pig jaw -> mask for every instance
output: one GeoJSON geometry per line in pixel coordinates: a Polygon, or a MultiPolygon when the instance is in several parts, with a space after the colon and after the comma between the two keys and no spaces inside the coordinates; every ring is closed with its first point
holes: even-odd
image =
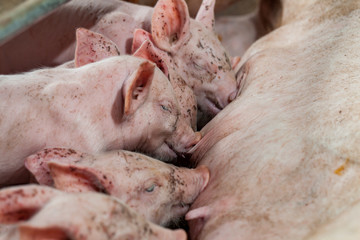
{"type": "MultiPolygon", "coordinates": [[[[201,140],[202,136],[200,132],[194,132],[192,128],[182,119],[181,118],[178,122],[176,131],[174,133],[170,138],[165,141],[165,145],[168,149],[169,153],[175,156],[185,157],[184,155],[186,154],[201,140]]],[[[162,160],[167,160],[163,158],[162,158],[162,160]]]]}

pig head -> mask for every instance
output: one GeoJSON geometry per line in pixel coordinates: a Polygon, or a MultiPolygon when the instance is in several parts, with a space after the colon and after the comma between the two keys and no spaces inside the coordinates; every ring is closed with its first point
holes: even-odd
{"type": "MultiPolygon", "coordinates": [[[[228,55],[214,32],[214,9],[215,1],[211,0],[204,0],[196,19],[190,19],[186,3],[182,0],[173,1],[161,0],[156,4],[152,18],[151,31],[151,35],[147,40],[152,41],[157,53],[166,64],[170,72],[177,73],[195,93],[199,110],[205,113],[209,114],[213,117],[230,102],[235,98],[236,84],[228,55]]],[[[135,32],[133,45],[143,36],[135,32]]]]}
{"type": "Polygon", "coordinates": [[[137,211],[149,220],[157,224],[166,225],[171,220],[175,220],[185,215],[190,205],[198,195],[207,185],[209,178],[209,171],[204,165],[194,169],[181,168],[171,165],[138,153],[130,152],[121,150],[108,152],[95,155],[87,154],[68,149],[58,149],[46,149],[28,157],[25,162],[25,166],[35,177],[38,183],[55,187],[58,189],[70,192],[77,192],[94,191],[106,193],[119,199],[137,211]]]}
{"type": "MultiPolygon", "coordinates": [[[[182,79],[173,77],[173,75],[168,77],[173,88],[176,99],[179,104],[180,111],[177,119],[174,133],[170,137],[165,140],[166,145],[163,145],[162,147],[151,154],[165,161],[171,160],[188,152],[192,146],[196,144],[201,138],[201,134],[192,130],[196,128],[196,101],[192,90],[188,88],[182,79]]],[[[80,28],[77,31],[77,46],[75,52],[75,66],[81,66],[88,63],[113,56],[119,55],[118,46],[104,35],[86,29],[80,28]]],[[[157,64],[158,67],[167,75],[167,67],[164,62],[157,58],[157,55],[150,48],[147,44],[143,44],[133,55],[134,56],[149,60],[157,64]]],[[[164,105],[164,111],[166,108],[164,105]]]]}
{"type": "Polygon", "coordinates": [[[160,239],[169,239],[184,240],[187,238],[184,230],[169,230],[156,225],[147,221],[123,203],[113,197],[91,192],[74,194],[57,191],[48,187],[32,185],[28,185],[4,189],[0,191],[0,199],[15,199],[19,201],[6,202],[9,204],[0,203],[0,224],[13,224],[4,237],[9,240],[26,239],[71,239],[75,240],[86,239],[92,240],[101,239],[147,239],[151,240],[160,239]],[[14,217],[11,222],[2,216],[13,214],[14,210],[28,212],[29,206],[36,211],[26,217],[18,218],[14,217]],[[28,203],[33,202],[38,202],[37,206],[28,203]],[[20,193],[33,193],[23,195],[20,193]]]}

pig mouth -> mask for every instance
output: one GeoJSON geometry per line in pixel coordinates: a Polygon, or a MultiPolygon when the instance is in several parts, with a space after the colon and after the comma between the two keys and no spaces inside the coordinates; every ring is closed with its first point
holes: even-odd
{"type": "Polygon", "coordinates": [[[188,211],[190,207],[190,203],[181,202],[179,203],[172,206],[172,207],[175,213],[180,216],[184,215],[188,211]]]}
{"type": "Polygon", "coordinates": [[[218,101],[210,98],[206,98],[205,101],[206,104],[210,112],[214,115],[215,115],[220,112],[223,108],[218,101]]]}
{"type": "Polygon", "coordinates": [[[185,158],[187,153],[185,152],[180,152],[175,149],[172,144],[165,142],[166,147],[167,145],[168,151],[169,152],[171,152],[173,157],[180,157],[185,158]]]}
{"type": "Polygon", "coordinates": [[[172,145],[166,142],[164,144],[165,150],[169,156],[173,157],[171,158],[176,158],[178,154],[176,150],[174,149],[172,145]]]}

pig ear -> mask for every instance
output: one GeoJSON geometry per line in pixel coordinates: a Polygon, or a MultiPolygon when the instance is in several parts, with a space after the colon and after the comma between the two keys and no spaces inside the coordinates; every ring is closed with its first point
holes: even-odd
{"type": "Polygon", "coordinates": [[[187,5],[184,0],[174,0],[170,1],[166,0],[159,0],[154,8],[152,19],[152,35],[156,46],[165,51],[170,52],[176,52],[180,48],[183,43],[187,41],[190,36],[190,18],[187,5]]]}
{"type": "MultiPolygon", "coordinates": [[[[49,162],[48,165],[50,172],[54,182],[54,187],[60,190],[68,192],[82,192],[86,191],[105,192],[106,194],[107,190],[103,187],[107,185],[106,179],[99,178],[97,173],[91,170],[90,168],[73,164],[69,164],[56,162],[49,162]]],[[[102,174],[99,175],[103,176],[102,174]]]]}
{"type": "Polygon", "coordinates": [[[25,185],[27,186],[12,187],[4,189],[0,191],[0,224],[6,224],[15,223],[21,221],[26,220],[33,216],[36,212],[52,198],[57,195],[62,193],[55,189],[48,187],[36,185],[25,185]]]}
{"type": "Polygon", "coordinates": [[[147,61],[142,63],[136,71],[125,81],[123,90],[124,98],[124,111],[125,115],[129,115],[134,113],[145,101],[149,93],[151,84],[153,79],[155,68],[155,64],[154,64],[147,61]]]}
{"type": "Polygon", "coordinates": [[[120,53],[115,43],[106,37],[102,35],[83,28],[78,28],[76,31],[76,39],[75,62],[75,67],[78,67],[110,57],[120,55],[120,53]]]}
{"type": "Polygon", "coordinates": [[[66,163],[72,163],[78,161],[83,157],[87,156],[87,154],[75,151],[75,150],[67,148],[47,148],[49,149],[44,149],[30,156],[25,159],[25,166],[32,174],[36,180],[39,184],[44,185],[53,186],[53,180],[50,173],[47,163],[50,161],[56,161],[66,163]]]}
{"type": "Polygon", "coordinates": [[[143,43],[144,41],[148,40],[152,40],[152,37],[150,33],[142,29],[135,29],[133,38],[132,49],[131,53],[133,54],[143,43]]]}
{"type": "Polygon", "coordinates": [[[203,1],[197,14],[195,19],[200,22],[204,24],[206,28],[207,28],[210,30],[214,30],[215,19],[214,14],[215,0],[203,0],[203,1]]]}
{"type": "Polygon", "coordinates": [[[69,237],[65,230],[57,226],[49,227],[48,226],[42,227],[34,226],[33,227],[31,223],[23,223],[18,226],[20,238],[22,240],[47,239],[70,239],[67,237],[69,237]]]}
{"type": "Polygon", "coordinates": [[[161,52],[163,52],[163,51],[155,47],[153,43],[151,41],[147,40],[145,40],[138,48],[133,55],[133,56],[143,58],[148,60],[154,62],[161,71],[167,76],[168,76],[168,69],[163,59],[161,52]]]}

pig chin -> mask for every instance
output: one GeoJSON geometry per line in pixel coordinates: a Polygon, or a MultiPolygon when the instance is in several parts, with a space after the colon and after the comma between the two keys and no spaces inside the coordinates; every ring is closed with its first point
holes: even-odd
{"type": "Polygon", "coordinates": [[[214,116],[221,111],[221,108],[218,108],[220,107],[216,105],[216,103],[207,98],[205,99],[204,100],[205,112],[207,112],[211,114],[213,116],[214,116]]]}
{"type": "Polygon", "coordinates": [[[177,154],[170,148],[168,144],[164,143],[160,146],[160,147],[155,150],[151,155],[165,162],[169,162],[173,160],[177,157],[177,154]]]}
{"type": "Polygon", "coordinates": [[[174,215],[175,218],[178,217],[184,216],[188,211],[190,207],[190,204],[189,203],[181,202],[172,206],[172,211],[174,215]]]}
{"type": "Polygon", "coordinates": [[[181,202],[171,206],[168,212],[168,215],[162,219],[160,225],[168,227],[169,226],[175,226],[180,222],[183,217],[188,211],[191,205],[183,202],[181,202]]]}

